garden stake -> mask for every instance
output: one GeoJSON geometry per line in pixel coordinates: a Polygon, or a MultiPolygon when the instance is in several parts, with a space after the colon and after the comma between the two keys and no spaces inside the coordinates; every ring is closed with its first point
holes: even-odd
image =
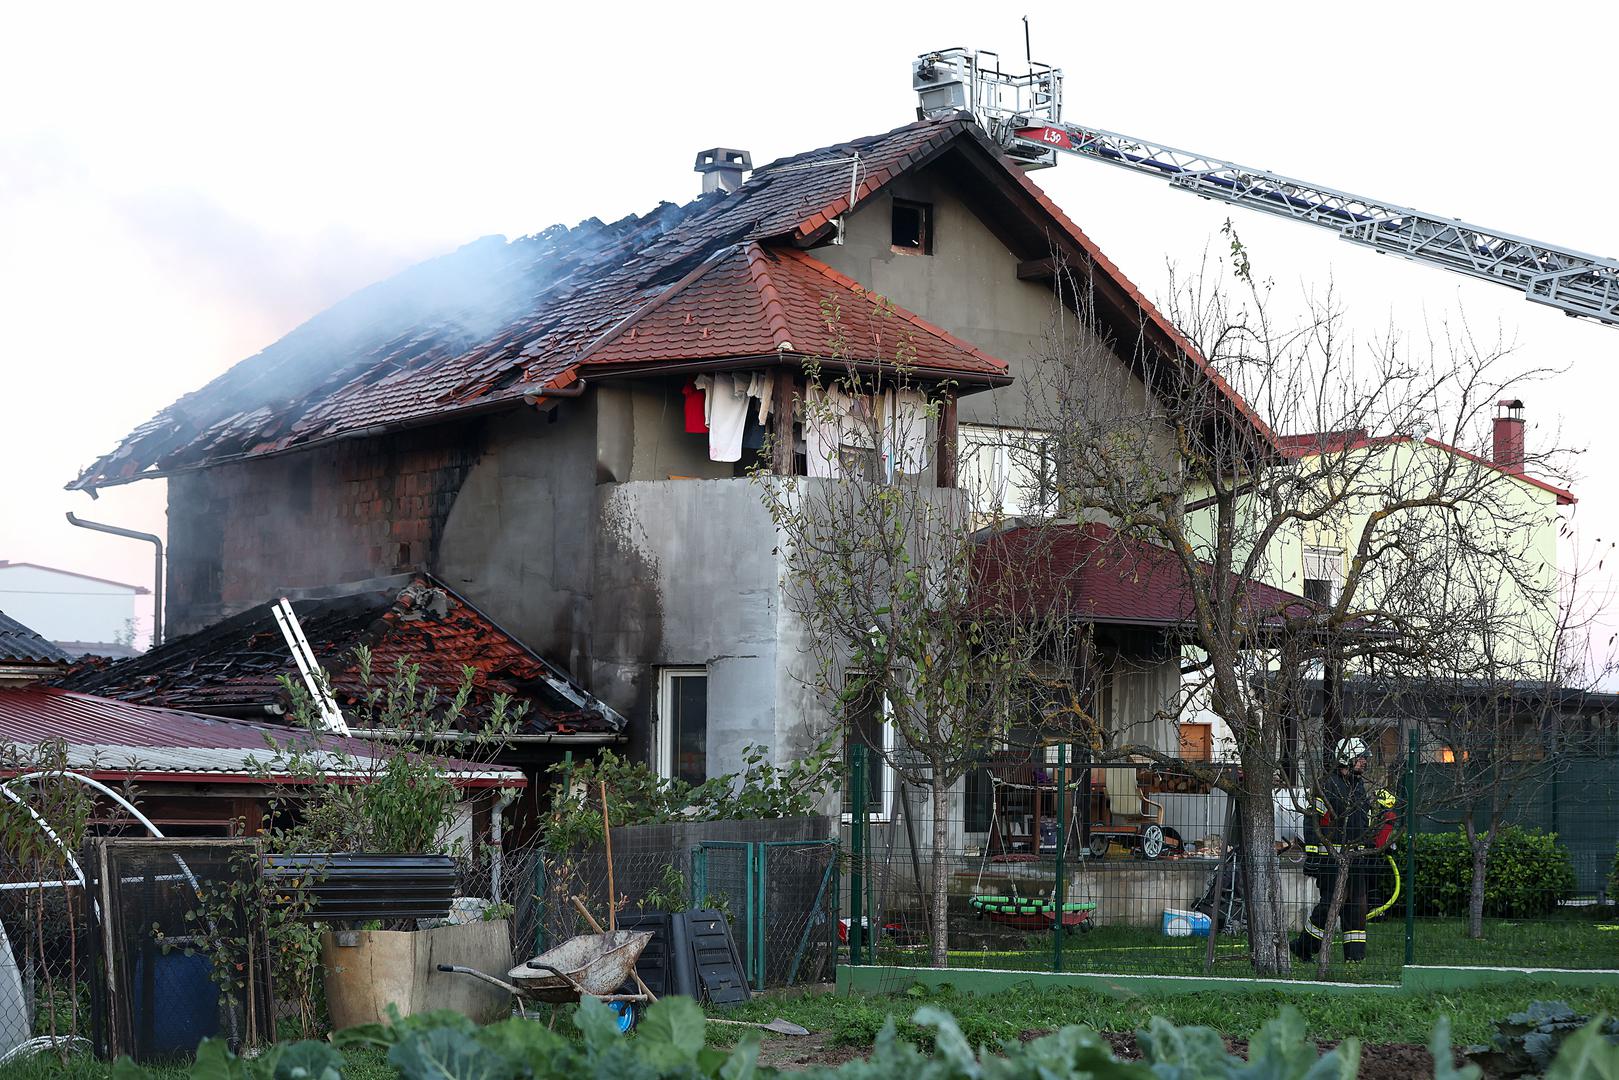
{"type": "Polygon", "coordinates": [[[614,878],[614,871],[606,786],[603,779],[599,784],[602,812],[605,852],[607,865],[609,916],[609,931],[616,931],[616,910],[617,902],[614,878]]]}

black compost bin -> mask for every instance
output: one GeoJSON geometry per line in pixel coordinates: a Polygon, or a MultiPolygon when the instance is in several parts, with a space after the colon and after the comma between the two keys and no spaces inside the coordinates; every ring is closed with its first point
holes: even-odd
{"type": "Polygon", "coordinates": [[[272,855],[264,857],[261,873],[266,882],[279,891],[312,900],[300,917],[334,923],[377,920],[446,918],[457,890],[458,876],[455,861],[447,855],[416,855],[349,853],[272,855]]]}

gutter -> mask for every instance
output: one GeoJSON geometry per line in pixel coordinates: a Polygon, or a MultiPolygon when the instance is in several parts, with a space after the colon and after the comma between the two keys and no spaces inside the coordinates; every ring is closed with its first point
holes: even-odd
{"type": "MultiPolygon", "coordinates": [[[[507,735],[500,742],[513,745],[596,745],[626,742],[628,734],[620,733],[539,733],[507,735]]],[[[396,741],[421,740],[421,736],[405,730],[384,728],[350,728],[351,737],[396,741]]],[[[432,736],[424,741],[457,744],[484,741],[484,737],[472,733],[454,732],[442,732],[432,736]]]]}
{"type": "MultiPolygon", "coordinates": [[[[745,356],[681,363],[617,364],[592,370],[592,379],[603,380],[647,374],[681,374],[693,372],[744,370],[756,367],[778,367],[801,370],[804,360],[819,360],[825,369],[850,367],[862,374],[892,374],[896,368],[892,363],[815,357],[798,353],[785,354],[773,352],[765,355],[745,356]]],[[[999,386],[1010,385],[1014,380],[1010,374],[996,375],[907,366],[904,372],[931,380],[956,384],[958,397],[999,386]]]]}

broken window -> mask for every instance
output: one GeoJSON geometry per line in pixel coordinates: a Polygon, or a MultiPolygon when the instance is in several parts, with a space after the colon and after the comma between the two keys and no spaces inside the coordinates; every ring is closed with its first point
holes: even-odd
{"type": "Polygon", "coordinates": [[[931,254],[931,227],[932,207],[926,204],[895,199],[892,208],[891,243],[893,251],[917,254],[931,254]]]}
{"type": "Polygon", "coordinates": [[[668,668],[663,670],[660,682],[659,725],[660,772],[666,777],[695,785],[707,780],[707,673],[705,668],[668,668]]]}

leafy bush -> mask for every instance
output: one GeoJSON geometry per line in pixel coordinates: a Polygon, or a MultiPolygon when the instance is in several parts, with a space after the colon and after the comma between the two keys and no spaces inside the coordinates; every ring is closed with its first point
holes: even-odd
{"type": "MultiPolygon", "coordinates": [[[[912,1022],[935,1031],[931,1056],[899,1037],[891,1018],[877,1034],[870,1058],[812,1072],[778,1074],[757,1065],[759,1032],[748,1032],[731,1051],[708,1047],[704,1014],[690,999],[666,998],[650,1007],[632,1039],[620,1035],[613,1012],[592,998],[583,1001],[573,1017],[582,1038],[569,1039],[532,1020],[512,1019],[480,1029],[457,1013],[437,1013],[336,1033],[332,1046],[310,1042],[284,1044],[250,1060],[236,1057],[217,1039],[203,1044],[190,1075],[197,1080],[343,1080],[346,1059],[339,1051],[371,1046],[386,1050],[388,1063],[403,1080],[620,1080],[747,1080],[765,1076],[833,1080],[1045,1080],[1353,1080],[1361,1052],[1352,1038],[1323,1056],[1307,1038],[1303,1019],[1290,1007],[1264,1025],[1250,1042],[1247,1062],[1228,1054],[1218,1032],[1198,1027],[1179,1028],[1157,1017],[1138,1036],[1142,1061],[1118,1062],[1106,1040],[1090,1029],[1072,1026],[1025,1044],[1011,1039],[992,1049],[975,1049],[947,1011],[928,1005],[916,1011],[912,1022]]],[[[1572,1078],[1612,1076],[1619,1065],[1619,1051],[1584,1030],[1573,1035],[1561,1056],[1579,1060],[1559,1074],[1572,1078]]],[[[1477,1068],[1453,1069],[1447,1022],[1441,1020],[1430,1043],[1438,1080],[1477,1080],[1477,1068]]],[[[114,1068],[114,1080],[145,1080],[153,1075],[124,1059],[114,1068]]]]}
{"type": "MultiPolygon", "coordinates": [[[[1484,914],[1489,917],[1520,918],[1546,915],[1575,893],[1576,881],[1570,853],[1554,834],[1516,826],[1499,828],[1488,857],[1485,880],[1484,914]]],[[[1416,836],[1416,900],[1423,914],[1460,917],[1467,915],[1471,888],[1473,859],[1466,835],[1460,828],[1453,831],[1416,836]]]]}
{"type": "Polygon", "coordinates": [[[1535,1001],[1523,1012],[1513,1014],[1495,1023],[1496,1031],[1490,1046],[1470,1049],[1467,1057],[1489,1070],[1490,1076],[1513,1077],[1544,1074],[1549,1070],[1566,1042],[1587,1028],[1619,1050],[1619,1018],[1593,1023],[1591,1017],[1576,1013],[1567,1003],[1535,1001]]]}

